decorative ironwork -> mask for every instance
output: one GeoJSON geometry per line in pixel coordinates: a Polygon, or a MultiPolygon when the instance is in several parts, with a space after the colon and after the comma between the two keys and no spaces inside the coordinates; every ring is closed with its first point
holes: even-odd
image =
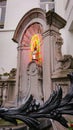
{"type": "Polygon", "coordinates": [[[17,108],[3,108],[5,107],[0,108],[0,118],[1,118],[14,124],[17,125],[17,119],[21,120],[22,121],[28,125],[30,127],[35,127],[33,128],[38,129],[40,125],[41,121],[37,119],[42,118],[47,118],[52,119],[59,122],[61,124],[65,127],[68,128],[68,122],[64,116],[62,115],[66,114],[69,115],[73,115],[73,73],[69,73],[71,74],[68,74],[68,76],[70,80],[71,83],[70,86],[68,93],[64,96],[66,97],[62,97],[63,93],[62,94],[62,89],[59,85],[57,89],[58,90],[53,90],[53,91],[49,98],[44,104],[40,105],[40,103],[39,103],[34,99],[32,95],[29,98],[27,102],[26,100],[26,103],[17,108]]]}

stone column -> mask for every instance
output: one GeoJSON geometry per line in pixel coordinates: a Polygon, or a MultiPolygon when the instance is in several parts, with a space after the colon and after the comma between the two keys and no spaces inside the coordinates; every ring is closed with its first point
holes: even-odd
{"type": "Polygon", "coordinates": [[[18,104],[20,104],[24,101],[22,100],[26,100],[27,96],[28,98],[29,93],[28,88],[29,90],[28,86],[28,82],[27,69],[28,64],[30,59],[29,60],[29,56],[30,50],[29,49],[27,50],[26,51],[25,47],[20,44],[19,43],[18,50],[18,62],[17,66],[18,64],[17,69],[18,67],[17,73],[16,88],[16,92],[14,92],[18,94],[17,95],[18,104]]]}
{"type": "Polygon", "coordinates": [[[61,38],[59,30],[65,26],[66,22],[66,21],[54,12],[49,11],[49,12],[46,13],[46,15],[47,25],[44,34],[43,32],[44,46],[44,55],[43,70],[43,83],[44,97],[46,101],[47,99],[50,95],[52,89],[52,85],[51,78],[53,72],[55,71],[56,67],[56,52],[55,48],[57,39],[60,38],[61,38]]]}

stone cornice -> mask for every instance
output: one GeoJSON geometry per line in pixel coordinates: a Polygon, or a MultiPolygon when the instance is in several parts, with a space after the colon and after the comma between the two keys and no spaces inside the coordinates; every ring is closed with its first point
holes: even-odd
{"type": "Polygon", "coordinates": [[[66,24],[66,21],[61,17],[59,15],[52,11],[48,11],[46,14],[47,24],[49,24],[51,26],[52,25],[58,28],[59,29],[63,28],[66,24]]]}

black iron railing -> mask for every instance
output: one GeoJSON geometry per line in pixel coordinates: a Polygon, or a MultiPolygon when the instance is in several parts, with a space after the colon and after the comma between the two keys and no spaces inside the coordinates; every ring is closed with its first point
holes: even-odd
{"type": "Polygon", "coordinates": [[[71,83],[69,89],[68,93],[64,96],[66,97],[62,97],[63,94],[62,89],[59,85],[57,89],[58,90],[53,91],[48,100],[42,105],[36,101],[36,98],[35,100],[31,94],[27,102],[19,107],[17,108],[8,108],[10,109],[2,107],[0,109],[0,118],[1,118],[14,124],[17,125],[17,119],[22,121],[28,126],[32,128],[39,129],[40,129],[40,127],[41,121],[39,119],[45,118],[46,119],[52,119],[58,122],[62,125],[67,128],[69,127],[68,125],[68,121],[66,119],[63,115],[73,115],[73,73],[69,74],[68,75],[68,76],[70,80],[71,83]]]}

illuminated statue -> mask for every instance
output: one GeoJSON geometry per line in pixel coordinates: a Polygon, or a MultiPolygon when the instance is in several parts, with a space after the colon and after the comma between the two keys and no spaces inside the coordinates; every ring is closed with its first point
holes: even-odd
{"type": "Polygon", "coordinates": [[[40,48],[40,44],[41,40],[39,34],[34,34],[31,39],[31,45],[30,43],[31,49],[31,54],[32,60],[36,60],[36,61],[40,62],[41,60],[40,48]]]}

